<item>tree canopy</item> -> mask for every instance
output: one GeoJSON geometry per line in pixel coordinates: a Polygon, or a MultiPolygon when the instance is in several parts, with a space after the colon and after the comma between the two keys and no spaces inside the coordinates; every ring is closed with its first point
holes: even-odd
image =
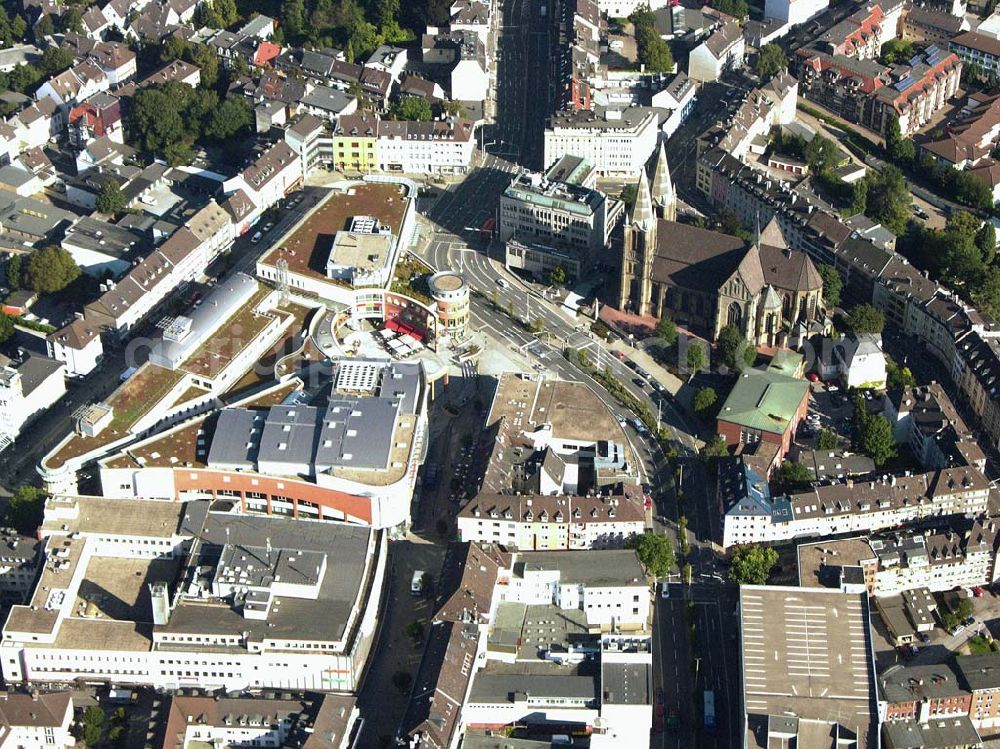
{"type": "Polygon", "coordinates": [[[125,198],[117,181],[113,179],[106,179],[101,186],[96,199],[96,209],[102,213],[111,214],[116,214],[122,212],[125,207],[125,198]]]}
{"type": "Polygon", "coordinates": [[[51,293],[62,290],[80,276],[81,271],[70,253],[66,250],[57,246],[47,246],[33,253],[30,257],[27,268],[27,278],[29,287],[40,293],[51,293]]]}
{"type": "Polygon", "coordinates": [[[718,11],[735,17],[739,19],[745,19],[749,14],[749,8],[746,0],[714,0],[711,4],[714,9],[718,11]]]}
{"type": "Polygon", "coordinates": [[[885,65],[892,65],[898,63],[904,63],[913,57],[914,53],[914,48],[912,42],[908,40],[893,38],[883,44],[880,53],[880,61],[885,65]]]}
{"type": "Polygon", "coordinates": [[[644,66],[647,73],[669,72],[673,70],[674,62],[669,45],[660,37],[655,28],[655,18],[652,12],[648,8],[635,12],[630,18],[634,26],[639,62],[644,66]]]}
{"type": "Polygon", "coordinates": [[[755,65],[755,71],[762,81],[767,80],[779,73],[787,69],[788,63],[787,57],[781,47],[773,43],[763,45],[758,53],[755,65]]]}
{"type": "Polygon", "coordinates": [[[561,265],[558,265],[551,269],[548,275],[548,282],[554,286],[562,286],[568,281],[567,274],[565,267],[561,265]]]}
{"type": "Polygon", "coordinates": [[[828,429],[824,429],[820,431],[817,441],[817,450],[831,450],[839,448],[839,439],[836,433],[828,429]]]}
{"type": "Polygon", "coordinates": [[[803,155],[807,163],[812,171],[820,173],[836,166],[844,157],[843,152],[833,141],[817,134],[804,148],[803,155]]]}
{"type": "Polygon", "coordinates": [[[626,543],[626,548],[635,550],[639,559],[649,575],[657,578],[664,577],[671,572],[675,564],[675,555],[669,538],[664,535],[652,533],[644,533],[632,537],[626,543]]]}
{"type": "Polygon", "coordinates": [[[885,321],[884,315],[871,304],[865,303],[853,307],[848,315],[847,323],[851,331],[857,335],[870,334],[881,334],[884,327],[885,321]]]}
{"type": "Polygon", "coordinates": [[[756,351],[747,342],[741,330],[735,325],[730,324],[722,328],[716,341],[717,352],[722,363],[730,369],[738,371],[752,364],[756,357],[756,351]]]}
{"type": "Polygon", "coordinates": [[[871,457],[877,467],[881,466],[888,460],[896,455],[896,449],[892,426],[883,415],[869,415],[863,398],[857,396],[855,402],[854,427],[854,435],[855,447],[871,457]]]}
{"type": "Polygon", "coordinates": [[[692,404],[695,411],[700,414],[705,414],[717,403],[717,395],[715,390],[711,387],[705,386],[697,390],[693,397],[692,404]]]}
{"type": "Polygon", "coordinates": [[[897,167],[890,165],[879,171],[872,171],[865,179],[867,187],[865,214],[879,222],[895,234],[902,234],[910,217],[910,208],[911,194],[903,174],[897,167]]]}
{"type": "Polygon", "coordinates": [[[424,97],[407,95],[401,97],[390,106],[390,115],[392,119],[407,121],[429,121],[433,119],[433,112],[430,104],[424,97]]]}
{"type": "Polygon", "coordinates": [[[808,469],[804,464],[788,460],[785,460],[778,469],[776,478],[778,484],[782,487],[784,491],[788,491],[792,488],[807,484],[814,478],[813,472],[808,469]]]}
{"type": "Polygon", "coordinates": [[[823,281],[822,294],[824,302],[829,310],[839,305],[841,298],[843,284],[840,275],[832,265],[826,264],[819,264],[817,269],[823,281]]]}
{"type": "Polygon", "coordinates": [[[778,553],[772,547],[741,545],[734,548],[731,554],[730,565],[728,577],[731,582],[741,585],[745,584],[762,585],[766,584],[771,571],[778,562],[778,553]]]}
{"type": "Polygon", "coordinates": [[[706,359],[703,346],[699,342],[692,341],[689,345],[686,356],[687,367],[692,375],[705,367],[706,363],[706,359]]]}
{"type": "Polygon", "coordinates": [[[672,347],[676,342],[678,338],[678,334],[677,327],[673,320],[665,314],[657,321],[656,330],[656,334],[661,340],[665,347],[672,347]]]}
{"type": "Polygon", "coordinates": [[[44,505],[46,494],[39,488],[27,485],[16,488],[7,504],[4,524],[15,529],[20,533],[26,535],[34,535],[42,520],[44,505]]]}

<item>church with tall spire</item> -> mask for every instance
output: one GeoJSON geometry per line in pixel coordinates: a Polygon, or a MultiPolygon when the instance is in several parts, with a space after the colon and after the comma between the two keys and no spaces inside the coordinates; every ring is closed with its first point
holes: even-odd
{"type": "Polygon", "coordinates": [[[736,325],[754,346],[786,346],[826,327],[822,293],[822,278],[807,254],[789,247],[776,220],[756,229],[752,241],[677,222],[677,200],[664,148],[659,146],[651,184],[644,169],[638,175],[636,201],[631,213],[619,230],[620,276],[618,307],[625,312],[658,318],[666,316],[713,341],[726,325],[736,325]]]}

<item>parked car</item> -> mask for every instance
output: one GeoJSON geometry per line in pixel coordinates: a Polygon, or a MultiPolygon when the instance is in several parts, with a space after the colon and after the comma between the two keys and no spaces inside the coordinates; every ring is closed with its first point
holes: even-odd
{"type": "Polygon", "coordinates": [[[251,239],[251,243],[255,244],[259,242],[263,236],[263,234],[260,230],[253,235],[251,239]]]}
{"type": "Polygon", "coordinates": [[[815,372],[809,372],[806,376],[810,382],[815,383],[820,381],[819,375],[815,372]]]}
{"type": "Polygon", "coordinates": [[[984,589],[980,586],[976,586],[972,588],[972,592],[974,597],[979,598],[984,597],[985,593],[984,589]]]}

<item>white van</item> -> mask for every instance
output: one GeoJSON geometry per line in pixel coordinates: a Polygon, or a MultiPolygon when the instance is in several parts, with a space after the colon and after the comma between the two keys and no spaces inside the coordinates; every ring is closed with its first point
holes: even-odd
{"type": "Polygon", "coordinates": [[[423,583],[424,571],[420,570],[416,570],[413,575],[411,582],[411,595],[418,596],[423,593],[423,583]]]}

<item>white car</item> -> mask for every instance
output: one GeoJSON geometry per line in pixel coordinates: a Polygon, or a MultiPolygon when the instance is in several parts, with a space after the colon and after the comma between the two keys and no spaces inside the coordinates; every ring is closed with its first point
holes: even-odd
{"type": "Polygon", "coordinates": [[[502,278],[496,278],[496,284],[501,288],[506,289],[510,287],[509,283],[506,279],[502,278]]]}
{"type": "Polygon", "coordinates": [[[260,230],[253,235],[251,239],[251,243],[255,244],[259,242],[263,236],[263,234],[260,230]]]}

